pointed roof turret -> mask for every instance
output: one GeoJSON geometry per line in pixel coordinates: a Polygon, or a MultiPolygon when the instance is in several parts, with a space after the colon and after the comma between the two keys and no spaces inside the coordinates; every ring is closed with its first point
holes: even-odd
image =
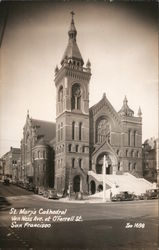
{"type": "Polygon", "coordinates": [[[86,64],[86,67],[89,68],[91,67],[91,62],[90,64],[89,58],[86,64]]]}
{"type": "Polygon", "coordinates": [[[127,103],[128,103],[128,101],[126,97],[126,95],[123,101],[123,105],[119,112],[118,111],[119,115],[124,116],[133,116],[134,115],[134,111],[130,109],[127,103]]]}
{"type": "Polygon", "coordinates": [[[76,61],[81,64],[82,67],[84,63],[84,62],[78,47],[76,41],[77,31],[75,27],[74,21],[74,17],[73,17],[75,14],[72,10],[71,14],[72,16],[70,27],[68,33],[69,38],[67,47],[65,51],[61,61],[61,65],[63,65],[65,59],[67,59],[68,62],[73,63],[73,61],[76,61]]]}
{"type": "Polygon", "coordinates": [[[55,74],[57,74],[59,70],[58,66],[56,64],[55,70],[55,74]]]}
{"type": "Polygon", "coordinates": [[[138,114],[138,116],[141,117],[142,115],[141,109],[139,105],[138,114]]]}

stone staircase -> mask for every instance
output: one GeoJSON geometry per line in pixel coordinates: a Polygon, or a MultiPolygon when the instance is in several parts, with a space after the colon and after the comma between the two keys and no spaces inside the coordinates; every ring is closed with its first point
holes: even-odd
{"type": "MultiPolygon", "coordinates": [[[[149,182],[143,178],[138,178],[133,175],[132,175],[129,173],[125,173],[121,175],[105,175],[105,181],[107,185],[109,185],[112,191],[112,192],[117,189],[119,190],[117,191],[125,191],[134,192],[134,194],[138,195],[146,192],[146,190],[153,188],[153,184],[149,182]]],[[[101,174],[97,174],[94,172],[89,170],[88,175],[93,177],[95,179],[97,183],[101,184],[103,181],[103,175],[101,174]]]]}

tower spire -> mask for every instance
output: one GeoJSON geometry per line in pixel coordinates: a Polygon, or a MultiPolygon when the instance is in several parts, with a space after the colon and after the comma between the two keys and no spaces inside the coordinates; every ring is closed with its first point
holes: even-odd
{"type": "Polygon", "coordinates": [[[75,13],[73,11],[69,13],[73,16],[72,17],[70,27],[69,32],[68,30],[69,38],[70,39],[76,41],[76,39],[77,31],[75,27],[73,15],[74,17],[75,13]]]}
{"type": "Polygon", "coordinates": [[[138,112],[138,116],[141,117],[142,116],[142,112],[140,106],[139,107],[138,112]]]}
{"type": "Polygon", "coordinates": [[[71,21],[70,26],[68,31],[69,41],[68,39],[68,44],[65,51],[61,61],[61,64],[62,66],[65,60],[65,59],[69,62],[74,63],[80,66],[83,66],[84,63],[79,49],[76,42],[77,31],[75,25],[74,21],[74,17],[75,13],[72,11],[70,12],[71,16],[71,21]]]}

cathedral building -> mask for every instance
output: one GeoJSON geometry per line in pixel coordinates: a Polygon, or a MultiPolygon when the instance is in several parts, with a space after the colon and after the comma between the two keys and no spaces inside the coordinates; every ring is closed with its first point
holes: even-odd
{"type": "Polygon", "coordinates": [[[77,32],[74,21],[73,12],[70,27],[68,33],[68,44],[60,63],[60,67],[56,66],[55,71],[56,103],[56,123],[37,120],[31,118],[27,115],[26,123],[23,130],[23,138],[21,142],[21,180],[31,182],[34,186],[55,187],[60,194],[69,191],[72,193],[80,192],[87,193],[94,193],[102,188],[102,183],[101,178],[104,154],[106,157],[107,163],[106,176],[113,176],[122,175],[125,173],[130,173],[137,177],[142,177],[142,114],[139,107],[138,116],[134,116],[134,112],[129,108],[127,99],[125,96],[121,109],[117,112],[107,98],[105,92],[99,102],[93,106],[89,108],[89,85],[91,77],[91,64],[89,60],[85,64],[77,44],[77,32]]]}
{"type": "Polygon", "coordinates": [[[99,102],[89,109],[89,84],[91,76],[91,64],[89,59],[84,67],[84,62],[76,41],[77,33],[73,17],[74,13],[72,13],[72,18],[68,34],[68,44],[62,58],[60,68],[56,65],[55,74],[56,98],[56,135],[55,158],[55,186],[58,192],[68,188],[72,192],[86,192],[91,189],[93,193],[97,191],[97,186],[100,185],[97,176],[102,173],[103,157],[106,155],[108,166],[105,173],[112,175],[122,174],[126,172],[132,173],[138,177],[142,175],[142,114],[139,107],[138,116],[134,116],[134,112],[129,108],[127,98],[124,98],[123,105],[119,113],[115,110],[107,98],[105,93],[99,102]]]}

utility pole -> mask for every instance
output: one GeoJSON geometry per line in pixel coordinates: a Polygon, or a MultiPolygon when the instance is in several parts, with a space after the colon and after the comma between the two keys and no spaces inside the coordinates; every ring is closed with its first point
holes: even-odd
{"type": "Polygon", "coordinates": [[[106,173],[106,168],[108,164],[106,160],[106,156],[104,154],[103,163],[103,202],[106,202],[106,179],[105,181],[106,173]]]}

